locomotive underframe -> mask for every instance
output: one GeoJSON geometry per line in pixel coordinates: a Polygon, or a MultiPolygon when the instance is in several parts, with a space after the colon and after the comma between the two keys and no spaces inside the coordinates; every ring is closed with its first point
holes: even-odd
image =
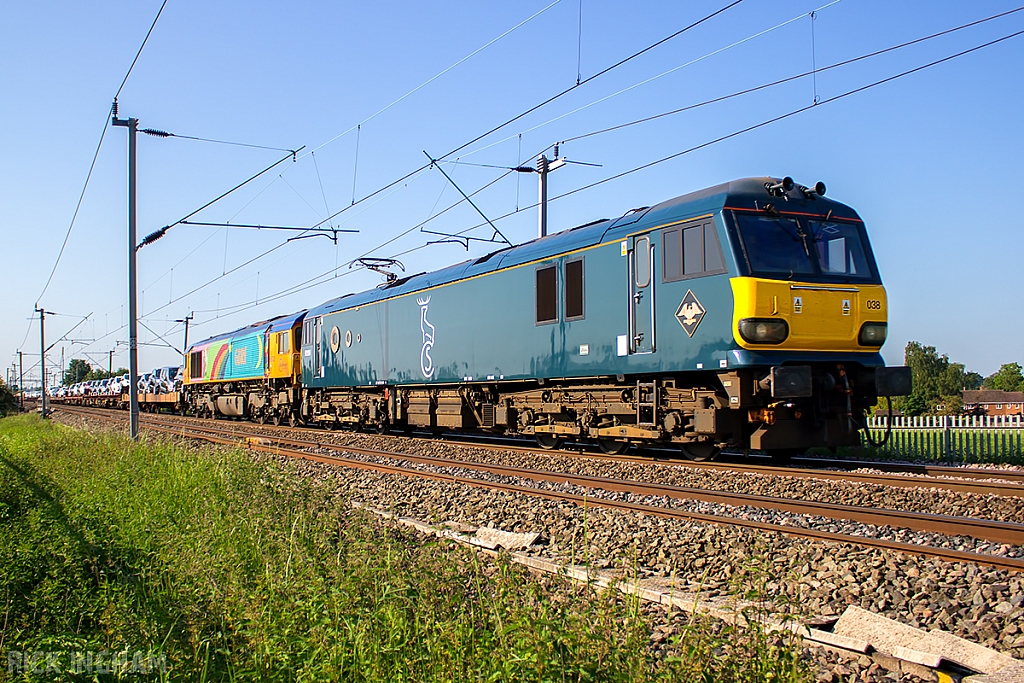
{"type": "Polygon", "coordinates": [[[833,363],[813,366],[813,394],[782,399],[766,382],[772,368],[747,368],[730,371],[686,374],[663,377],[597,377],[565,380],[306,389],[299,412],[303,420],[331,427],[374,428],[418,428],[432,430],[479,430],[508,435],[534,435],[543,446],[556,447],[567,439],[596,441],[606,452],[623,452],[631,443],[680,447],[685,455],[701,459],[724,447],[760,449],[778,455],[810,448],[858,445],[864,410],[876,401],[869,375],[833,363]]]}
{"type": "Polygon", "coordinates": [[[292,407],[298,403],[299,393],[288,378],[194,384],[190,384],[185,390],[185,403],[192,414],[209,417],[220,416],[247,418],[261,423],[272,422],[277,424],[298,422],[292,407]]]}

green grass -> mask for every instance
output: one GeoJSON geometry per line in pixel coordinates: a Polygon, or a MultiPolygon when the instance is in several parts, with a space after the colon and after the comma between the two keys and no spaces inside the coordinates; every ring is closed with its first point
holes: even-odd
{"type": "MultiPolygon", "coordinates": [[[[743,629],[697,618],[659,650],[651,646],[650,628],[635,599],[573,587],[557,578],[537,579],[505,561],[483,560],[473,551],[384,526],[335,497],[328,487],[298,476],[285,466],[253,461],[246,452],[189,448],[164,442],[135,446],[122,437],[76,431],[29,416],[0,419],[0,677],[13,680],[352,681],[766,681],[807,680],[807,671],[792,641],[765,634],[758,622],[743,629]],[[74,660],[74,653],[100,653],[130,665],[134,655],[158,666],[152,673],[102,672],[74,660]],[[19,672],[20,653],[58,653],[59,673],[19,672]]],[[[45,670],[46,659],[30,661],[45,670]]]]}

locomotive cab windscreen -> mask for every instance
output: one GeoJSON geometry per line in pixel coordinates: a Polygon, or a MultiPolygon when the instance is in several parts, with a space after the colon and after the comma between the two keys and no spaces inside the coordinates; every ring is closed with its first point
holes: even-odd
{"type": "Polygon", "coordinates": [[[734,214],[739,240],[740,256],[751,276],[770,279],[797,280],[816,283],[860,283],[881,284],[865,232],[861,223],[800,217],[772,216],[742,213],[734,214]]]}
{"type": "Polygon", "coordinates": [[[747,349],[775,348],[792,351],[877,352],[885,340],[887,329],[887,301],[863,222],[853,219],[837,219],[827,215],[790,215],[757,211],[732,210],[730,236],[741,276],[731,279],[735,305],[733,332],[736,343],[747,349]]]}

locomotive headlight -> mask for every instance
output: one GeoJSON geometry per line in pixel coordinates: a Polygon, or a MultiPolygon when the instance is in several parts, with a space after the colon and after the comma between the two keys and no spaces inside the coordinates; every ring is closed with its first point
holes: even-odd
{"type": "Polygon", "coordinates": [[[767,319],[750,318],[739,321],[738,331],[741,337],[748,343],[767,344],[777,344],[783,342],[788,336],[789,331],[787,321],[776,319],[767,319]]]}
{"type": "Polygon", "coordinates": [[[885,342],[887,335],[887,323],[875,322],[867,322],[862,325],[858,339],[859,344],[863,346],[881,346],[885,342]]]}

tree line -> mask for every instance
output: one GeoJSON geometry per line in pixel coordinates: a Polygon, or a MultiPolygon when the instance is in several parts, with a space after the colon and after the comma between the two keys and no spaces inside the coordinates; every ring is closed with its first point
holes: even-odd
{"type": "Polygon", "coordinates": [[[15,414],[18,410],[18,403],[15,395],[3,380],[0,378],[0,417],[4,417],[10,414],[15,414]]]}
{"type": "MultiPolygon", "coordinates": [[[[908,416],[929,415],[959,415],[964,413],[962,394],[964,390],[990,389],[1016,392],[1024,390],[1024,373],[1020,364],[1015,362],[1003,364],[996,372],[984,377],[976,372],[968,371],[964,364],[951,362],[946,354],[939,355],[935,347],[924,345],[916,341],[911,341],[906,345],[904,364],[910,367],[913,375],[913,392],[910,396],[893,398],[893,408],[908,416]]],[[[880,403],[876,411],[884,404],[880,403]]]]}

